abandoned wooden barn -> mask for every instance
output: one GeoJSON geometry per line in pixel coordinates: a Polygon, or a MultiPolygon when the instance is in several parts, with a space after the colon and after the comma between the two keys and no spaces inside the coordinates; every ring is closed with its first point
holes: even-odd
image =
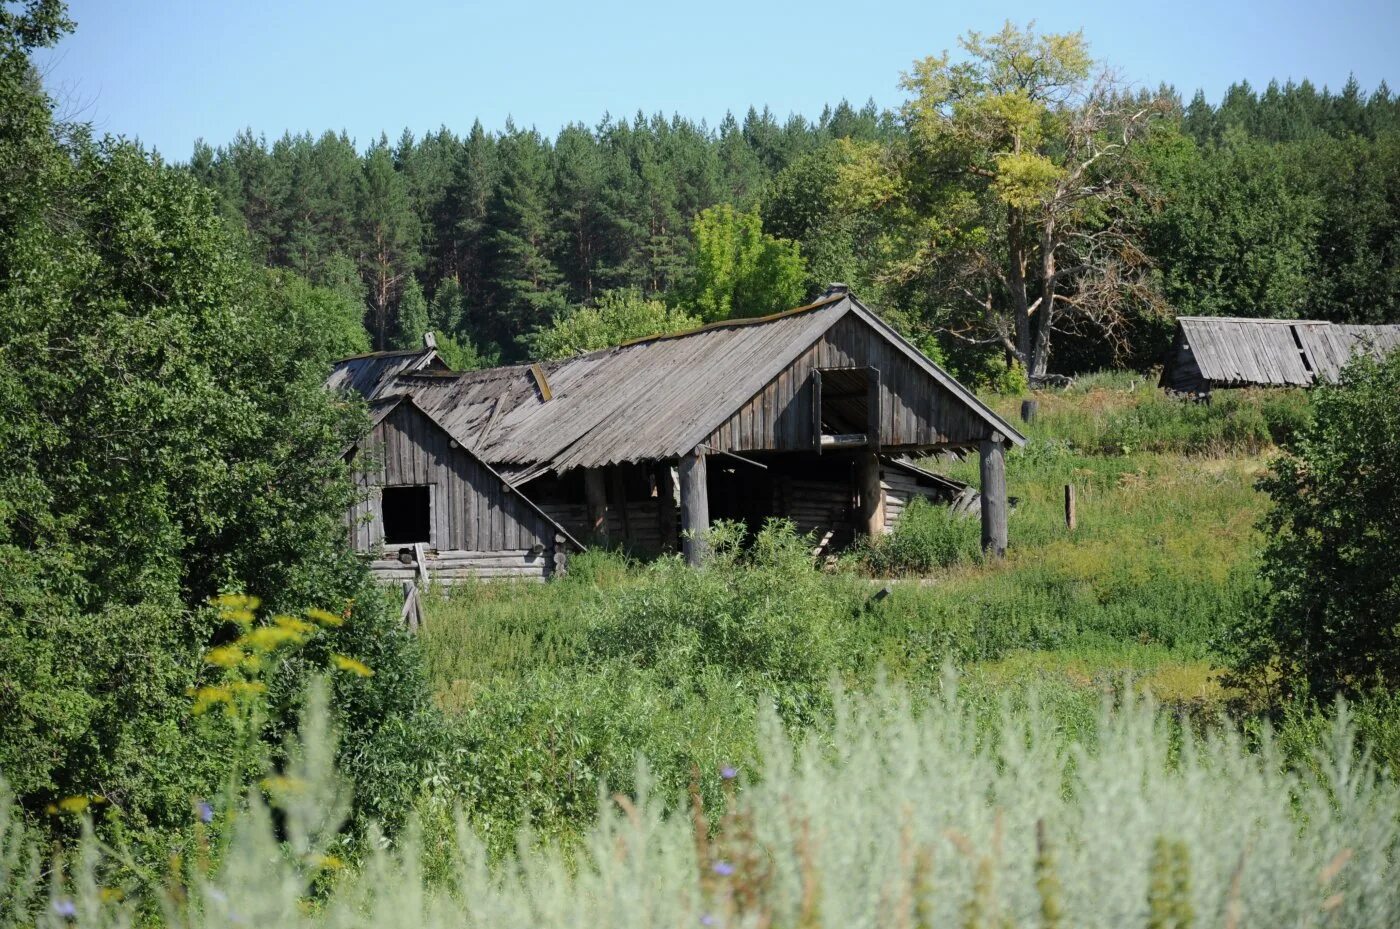
{"type": "Polygon", "coordinates": [[[384,571],[414,569],[419,558],[433,576],[479,573],[549,576],[582,541],[618,544],[643,554],[682,548],[694,564],[702,557],[704,533],[714,519],[740,520],[755,528],[767,517],[788,517],[823,548],[839,547],[858,534],[890,531],[911,498],[921,496],[962,509],[979,508],[985,545],[1000,553],[1006,546],[1005,445],[1025,438],[840,286],[835,286],[816,303],[774,316],[723,322],[685,333],[654,337],[558,361],[459,373],[445,370],[432,350],[363,356],[338,363],[327,385],[357,391],[371,402],[375,428],[350,451],[364,496],[351,515],[352,542],[384,571]],[[917,455],[976,449],[982,458],[982,493],[912,464],[917,455]]]}
{"type": "Polygon", "coordinates": [[[1400,325],[1345,325],[1313,320],[1287,320],[1217,317],[1178,317],[1175,338],[1160,381],[1162,387],[1184,394],[1207,395],[1213,388],[1310,386],[1319,380],[1336,382],[1344,365],[1355,356],[1365,353],[1378,358],[1400,347],[1400,325]]]}

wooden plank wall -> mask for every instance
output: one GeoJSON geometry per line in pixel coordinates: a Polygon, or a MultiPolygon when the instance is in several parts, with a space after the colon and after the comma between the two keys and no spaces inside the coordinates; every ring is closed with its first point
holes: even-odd
{"type": "MultiPolygon", "coordinates": [[[[432,561],[472,559],[476,553],[504,553],[526,573],[546,572],[556,528],[464,449],[454,448],[450,436],[413,405],[402,404],[380,423],[360,445],[353,464],[362,499],[351,509],[351,543],[357,551],[378,555],[382,553],[383,528],[379,505],[379,487],[398,485],[429,485],[432,489],[431,547],[439,556],[432,561]],[[516,556],[538,544],[544,547],[545,555],[525,563],[516,556]]],[[[504,567],[482,564],[482,569],[504,567]]]]}
{"type": "Polygon", "coordinates": [[[733,451],[778,451],[807,450],[813,448],[812,371],[818,368],[870,366],[879,369],[881,401],[880,445],[885,448],[924,447],[941,444],[973,444],[989,435],[990,426],[976,413],[859,318],[852,315],[844,318],[704,440],[713,447],[733,451]]]}

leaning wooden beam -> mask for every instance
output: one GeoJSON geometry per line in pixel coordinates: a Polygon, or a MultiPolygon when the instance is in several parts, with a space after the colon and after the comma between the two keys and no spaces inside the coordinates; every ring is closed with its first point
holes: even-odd
{"type": "Polygon", "coordinates": [[[683,549],[687,563],[692,566],[698,566],[703,562],[708,549],[707,536],[709,528],[709,515],[706,458],[703,451],[698,448],[680,458],[679,467],[680,496],[682,512],[683,549]]]}
{"type": "Polygon", "coordinates": [[[995,431],[991,437],[980,442],[980,472],[981,494],[982,550],[995,559],[1005,556],[1008,540],[1007,515],[1008,508],[1003,437],[995,431]]]}

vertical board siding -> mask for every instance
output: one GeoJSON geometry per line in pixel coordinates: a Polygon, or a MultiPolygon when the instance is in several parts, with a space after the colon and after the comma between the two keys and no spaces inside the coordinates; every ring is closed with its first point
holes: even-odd
{"type": "MultiPolygon", "coordinates": [[[[517,552],[539,544],[552,552],[555,527],[463,448],[454,448],[450,436],[414,405],[404,403],[382,420],[358,446],[353,466],[358,495],[348,514],[350,542],[357,551],[378,555],[383,550],[379,487],[400,485],[426,485],[431,486],[433,547],[440,552],[517,552]]],[[[549,558],[522,561],[522,570],[532,571],[549,558]]]]}
{"type": "Polygon", "coordinates": [[[815,368],[872,367],[880,372],[880,402],[879,445],[892,448],[974,444],[990,435],[990,426],[971,409],[862,320],[852,314],[842,319],[707,437],[708,445],[731,451],[800,451],[814,448],[812,375],[815,368]]]}

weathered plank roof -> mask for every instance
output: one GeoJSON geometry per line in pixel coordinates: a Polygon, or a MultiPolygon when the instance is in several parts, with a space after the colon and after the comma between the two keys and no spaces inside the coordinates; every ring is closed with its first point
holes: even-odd
{"type": "Polygon", "coordinates": [[[351,357],[336,362],[326,382],[327,387],[335,391],[352,390],[371,400],[383,395],[396,376],[408,372],[431,369],[444,370],[445,366],[433,348],[417,349],[369,353],[351,357]]]}
{"type": "Polygon", "coordinates": [[[1378,358],[1400,345],[1400,325],[1363,326],[1339,325],[1324,321],[1260,319],[1223,317],[1178,317],[1177,349],[1164,371],[1162,381],[1165,386],[1176,386],[1185,378],[1177,369],[1194,364],[1202,381],[1214,387],[1269,386],[1308,386],[1319,378],[1335,382],[1343,365],[1355,355],[1366,351],[1378,358]]]}
{"type": "Polygon", "coordinates": [[[805,307],[762,318],[725,321],[680,334],[652,337],[541,365],[552,396],[546,403],[528,364],[452,375],[422,370],[391,372],[387,364],[376,378],[364,373],[351,385],[370,399],[405,391],[459,442],[519,482],[542,472],[677,457],[690,451],[846,314],[858,315],[1011,442],[1024,445],[1024,437],[853,297],[839,292],[805,307]]]}

